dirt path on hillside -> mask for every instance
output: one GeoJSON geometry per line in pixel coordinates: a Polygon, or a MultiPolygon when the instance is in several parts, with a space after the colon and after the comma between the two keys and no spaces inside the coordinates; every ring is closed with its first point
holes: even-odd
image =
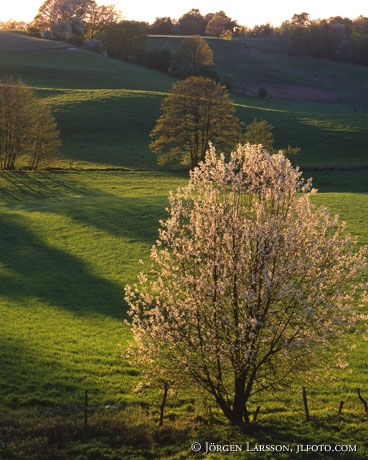
{"type": "Polygon", "coordinates": [[[260,83],[256,84],[247,85],[245,90],[238,86],[235,91],[236,93],[245,95],[258,97],[258,91],[262,86],[266,89],[268,97],[275,97],[281,99],[297,101],[306,101],[326,103],[349,102],[349,98],[343,94],[339,95],[330,91],[316,88],[308,87],[296,84],[282,84],[270,83],[264,84],[260,83]]]}

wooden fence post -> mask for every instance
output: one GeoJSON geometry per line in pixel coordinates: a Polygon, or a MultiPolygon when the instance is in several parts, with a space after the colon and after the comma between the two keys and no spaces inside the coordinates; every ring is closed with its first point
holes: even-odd
{"type": "Polygon", "coordinates": [[[339,408],[338,415],[341,415],[343,406],[344,405],[344,401],[341,400],[340,403],[339,408]]]}
{"type": "Polygon", "coordinates": [[[84,407],[84,429],[87,430],[88,426],[88,390],[85,390],[84,407]]]}
{"type": "Polygon", "coordinates": [[[77,404],[75,401],[73,409],[74,421],[74,426],[76,432],[78,428],[77,421],[77,404]]]}
{"type": "Polygon", "coordinates": [[[307,421],[309,422],[310,420],[309,411],[308,407],[307,396],[305,387],[303,387],[303,399],[305,412],[306,420],[307,421]]]}
{"type": "Polygon", "coordinates": [[[357,391],[358,392],[358,396],[362,403],[364,407],[365,414],[367,417],[368,413],[368,402],[361,396],[361,392],[359,387],[357,391]]]}

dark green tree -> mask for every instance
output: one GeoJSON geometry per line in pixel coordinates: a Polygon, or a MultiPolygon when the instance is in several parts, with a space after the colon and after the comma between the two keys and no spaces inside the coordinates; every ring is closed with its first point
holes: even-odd
{"type": "Polygon", "coordinates": [[[170,17],[161,17],[160,19],[158,16],[150,27],[150,34],[163,35],[169,35],[174,34],[175,30],[175,25],[173,21],[170,17]]]}
{"type": "Polygon", "coordinates": [[[153,48],[148,51],[146,55],[146,64],[150,67],[166,73],[168,72],[172,62],[173,57],[173,53],[166,43],[163,48],[153,48]]]}
{"type": "Polygon", "coordinates": [[[273,135],[274,126],[265,120],[254,119],[251,123],[246,126],[245,134],[244,139],[246,143],[254,144],[258,145],[260,144],[269,151],[272,151],[274,146],[274,133],[273,135]]]}
{"type": "Polygon", "coordinates": [[[176,28],[177,33],[183,35],[204,35],[208,19],[202,15],[198,9],[193,9],[186,13],[181,17],[179,19],[176,28]]]}
{"type": "Polygon", "coordinates": [[[122,21],[108,27],[102,37],[102,41],[107,51],[110,56],[120,58],[125,61],[132,60],[136,60],[146,51],[147,45],[147,32],[145,23],[133,21],[122,21]]]}

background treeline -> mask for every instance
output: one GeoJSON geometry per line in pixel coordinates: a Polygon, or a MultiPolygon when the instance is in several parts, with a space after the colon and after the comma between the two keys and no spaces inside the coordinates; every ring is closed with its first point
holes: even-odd
{"type": "MultiPolygon", "coordinates": [[[[309,14],[304,12],[300,14],[294,14],[291,20],[284,21],[280,27],[274,27],[268,23],[248,28],[238,25],[236,21],[231,20],[233,36],[244,38],[250,37],[255,38],[273,37],[286,39],[288,43],[288,51],[293,54],[310,55],[342,61],[368,65],[368,17],[360,16],[355,19],[343,18],[339,16],[326,19],[311,20],[309,14]]],[[[168,17],[156,19],[154,23],[148,27],[148,33],[162,35],[206,35],[209,31],[208,22],[221,12],[202,16],[198,10],[191,10],[176,21],[168,17]]]]}
{"type": "Polygon", "coordinates": [[[168,69],[167,63],[170,59],[169,50],[152,51],[147,55],[147,35],[210,36],[228,40],[235,36],[244,40],[248,37],[273,37],[287,40],[289,54],[308,55],[364,65],[368,65],[368,17],[360,16],[355,19],[343,18],[339,16],[326,19],[311,20],[309,13],[294,14],[291,20],[286,20],[278,27],[274,27],[268,23],[248,28],[240,25],[223,11],[202,15],[200,10],[193,8],[178,19],[167,17],[157,17],[152,24],[135,21],[125,21],[122,13],[112,5],[99,5],[93,0],[46,0],[41,6],[32,23],[28,25],[14,21],[0,24],[4,28],[25,28],[34,35],[68,42],[77,46],[84,46],[95,51],[104,52],[112,56],[147,64],[153,67],[168,69]]]}
{"type": "Polygon", "coordinates": [[[368,65],[368,17],[361,16],[353,20],[348,18],[334,17],[327,19],[312,21],[307,13],[303,13],[294,15],[291,21],[283,22],[281,26],[278,30],[274,30],[272,34],[277,34],[287,39],[290,52],[296,54],[305,54],[347,62],[357,63],[363,65],[368,65]]]}

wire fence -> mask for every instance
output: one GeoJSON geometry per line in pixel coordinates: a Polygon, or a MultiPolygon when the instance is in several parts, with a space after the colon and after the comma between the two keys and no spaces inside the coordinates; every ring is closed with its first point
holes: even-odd
{"type": "Polygon", "coordinates": [[[37,406],[29,408],[11,409],[0,410],[0,452],[7,444],[19,442],[21,438],[35,436],[49,435],[51,431],[58,430],[76,432],[87,431],[93,416],[93,424],[103,419],[111,418],[113,415],[120,414],[127,409],[127,404],[90,404],[88,389],[84,391],[84,399],[70,406],[64,407],[44,407],[37,406]]]}

